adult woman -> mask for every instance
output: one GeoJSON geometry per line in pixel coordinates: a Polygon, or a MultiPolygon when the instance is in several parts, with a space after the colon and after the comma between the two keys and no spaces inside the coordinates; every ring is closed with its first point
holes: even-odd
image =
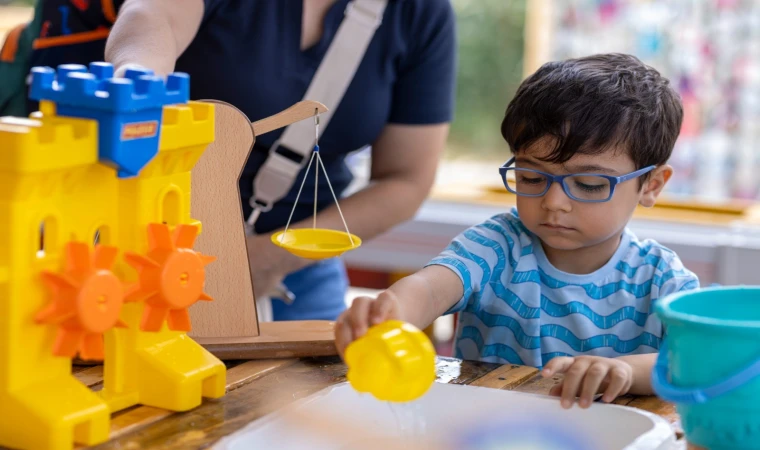
{"type": "MultiPolygon", "coordinates": [[[[322,157],[336,193],[341,192],[353,178],[344,161],[349,152],[372,145],[371,185],[340,202],[351,231],[366,240],[411,217],[429,192],[452,117],[455,63],[454,15],[448,0],[391,0],[352,80],[319,141],[322,157]]],[[[180,70],[191,75],[191,98],[212,98],[232,103],[253,120],[272,115],[301,100],[343,19],[349,0],[203,0],[126,0],[120,9],[105,48],[105,57],[119,69],[137,65],[153,69],[158,75],[180,70]]],[[[273,302],[274,320],[311,319],[335,319],[343,309],[347,277],[340,260],[328,260],[317,263],[300,259],[270,244],[270,233],[285,226],[300,183],[296,183],[289,193],[259,218],[247,243],[257,298],[268,293],[282,281],[295,295],[294,303],[273,302]]],[[[272,132],[258,138],[240,182],[244,214],[251,213],[252,181],[281,132],[272,132]]],[[[342,223],[323,176],[317,201],[319,227],[342,229],[342,223]]],[[[310,176],[292,219],[296,227],[299,221],[311,222],[314,182],[310,176]]]]}

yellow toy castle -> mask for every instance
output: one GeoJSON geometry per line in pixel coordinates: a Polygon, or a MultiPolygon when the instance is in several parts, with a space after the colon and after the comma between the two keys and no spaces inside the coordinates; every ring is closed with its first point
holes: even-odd
{"type": "Polygon", "coordinates": [[[148,72],[128,71],[124,78],[114,79],[112,66],[97,62],[89,67],[33,68],[30,97],[40,100],[40,111],[28,119],[0,118],[0,447],[68,449],[76,443],[91,445],[108,440],[111,413],[140,403],[181,412],[199,405],[203,397],[218,398],[225,394],[225,365],[186,335],[191,325],[187,309],[199,301],[212,301],[204,291],[205,269],[216,257],[192,250],[202,224],[191,219],[190,202],[191,169],[214,138],[214,104],[189,102],[189,79],[183,74],[171,74],[165,81],[148,72]],[[104,360],[104,387],[95,394],[71,375],[72,357],[104,360]]]}

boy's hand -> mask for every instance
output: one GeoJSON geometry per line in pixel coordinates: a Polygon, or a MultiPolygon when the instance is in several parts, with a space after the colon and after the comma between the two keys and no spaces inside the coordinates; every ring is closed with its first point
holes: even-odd
{"type": "Polygon", "coordinates": [[[579,402],[581,408],[588,408],[591,404],[596,393],[604,392],[602,401],[609,403],[619,396],[627,393],[632,386],[634,370],[630,364],[619,359],[591,356],[579,356],[577,357],[555,357],[541,370],[541,375],[546,378],[561,373],[565,374],[564,381],[550,390],[550,395],[561,396],[561,404],[563,408],[570,408],[576,397],[580,397],[579,402]]]}
{"type": "Polygon", "coordinates": [[[338,318],[335,325],[335,343],[340,356],[343,357],[345,349],[350,343],[364,335],[370,327],[394,319],[400,319],[400,310],[398,298],[390,291],[384,291],[375,299],[365,296],[356,298],[349,309],[338,318]]]}

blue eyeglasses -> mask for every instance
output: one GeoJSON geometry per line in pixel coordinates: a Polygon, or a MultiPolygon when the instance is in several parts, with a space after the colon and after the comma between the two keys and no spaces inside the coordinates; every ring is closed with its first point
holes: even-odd
{"type": "Polygon", "coordinates": [[[517,195],[529,197],[541,197],[548,191],[552,183],[557,182],[561,185],[565,194],[570,198],[579,202],[598,203],[609,201],[614,193],[615,186],[626,181],[637,178],[655,169],[654,165],[620,176],[614,176],[584,173],[576,174],[554,175],[531,169],[510,167],[516,160],[512,158],[499,168],[500,175],[507,190],[517,195]]]}

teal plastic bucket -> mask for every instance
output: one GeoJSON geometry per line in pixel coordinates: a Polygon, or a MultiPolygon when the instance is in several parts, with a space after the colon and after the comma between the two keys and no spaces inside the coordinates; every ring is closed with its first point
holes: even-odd
{"type": "Polygon", "coordinates": [[[760,287],[717,287],[674,294],[659,300],[655,306],[655,311],[665,325],[666,339],[660,349],[658,360],[652,375],[653,389],[658,396],[677,405],[687,440],[692,443],[710,449],[760,449],[760,287]]]}

